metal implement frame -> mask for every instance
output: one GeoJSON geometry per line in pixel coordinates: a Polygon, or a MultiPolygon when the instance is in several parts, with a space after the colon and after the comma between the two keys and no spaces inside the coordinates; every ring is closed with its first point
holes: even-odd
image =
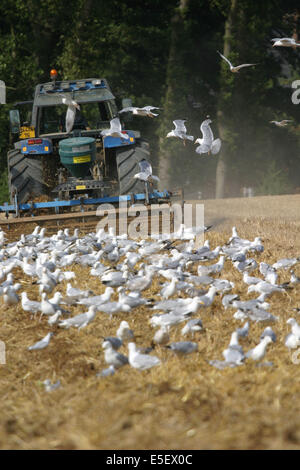
{"type": "MultiPolygon", "coordinates": [[[[132,204],[145,201],[148,204],[154,203],[159,201],[169,201],[172,196],[178,196],[177,192],[173,193],[167,190],[161,191],[153,191],[152,193],[148,193],[148,187],[145,193],[115,196],[96,198],[82,198],[67,200],[56,200],[45,202],[31,202],[18,204],[17,197],[15,194],[14,204],[3,203],[5,204],[0,206],[0,213],[5,213],[6,217],[11,222],[25,222],[26,217],[20,217],[22,212],[29,212],[31,220],[36,217],[34,211],[41,209],[54,209],[56,218],[60,215],[66,216],[68,214],[59,214],[59,210],[63,208],[70,208],[80,206],[82,212],[84,212],[84,206],[98,205],[103,204],[117,204],[121,202],[128,202],[132,204]],[[10,213],[13,213],[12,218],[9,218],[10,213]]],[[[42,216],[44,220],[48,216],[42,216]]],[[[2,223],[8,223],[8,220],[7,221],[2,223]]]]}

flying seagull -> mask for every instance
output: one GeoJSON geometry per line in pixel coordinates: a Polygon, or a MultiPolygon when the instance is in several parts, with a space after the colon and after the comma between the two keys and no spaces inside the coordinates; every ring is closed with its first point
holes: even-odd
{"type": "Polygon", "coordinates": [[[189,135],[187,135],[187,130],[184,123],[187,121],[185,120],[174,120],[173,123],[175,127],[175,129],[174,129],[168,133],[166,137],[168,138],[170,137],[174,137],[182,139],[185,146],[185,144],[186,140],[190,140],[193,141],[194,139],[194,137],[189,135]]]}
{"type": "Polygon", "coordinates": [[[75,119],[76,111],[76,109],[80,110],[80,106],[76,101],[71,99],[64,96],[62,98],[63,105],[64,104],[69,107],[68,108],[67,110],[65,122],[66,132],[69,133],[72,131],[75,119]]]}
{"type": "Polygon", "coordinates": [[[234,73],[238,73],[240,69],[245,67],[254,66],[258,64],[242,64],[237,66],[233,66],[233,64],[222,54],[218,51],[217,51],[220,56],[227,62],[230,68],[230,71],[234,73]]]}
{"type": "Polygon", "coordinates": [[[277,127],[283,127],[287,126],[289,122],[293,122],[294,121],[290,120],[274,121],[276,120],[272,121],[270,121],[270,123],[274,123],[277,127]]]}
{"type": "Polygon", "coordinates": [[[150,163],[145,159],[144,159],[139,162],[140,172],[134,175],[134,178],[147,182],[148,181],[152,183],[155,181],[159,181],[158,177],[153,175],[152,172],[152,167],[150,163]]]}
{"type": "Polygon", "coordinates": [[[129,135],[125,133],[122,132],[122,127],[120,121],[118,117],[114,117],[110,122],[110,129],[106,129],[101,132],[101,135],[105,137],[109,136],[113,137],[117,137],[128,140],[129,139],[129,135]]]}
{"type": "Polygon", "coordinates": [[[300,43],[298,42],[293,38],[274,38],[270,40],[273,42],[273,47],[281,46],[282,47],[294,47],[300,46],[300,43]]]}
{"type": "Polygon", "coordinates": [[[156,109],[160,109],[161,108],[150,106],[146,106],[142,108],[136,107],[129,107],[123,108],[120,112],[119,110],[119,114],[121,113],[128,112],[132,112],[132,114],[142,116],[147,116],[152,118],[157,116],[159,115],[154,113],[150,110],[156,109]]]}
{"type": "Polygon", "coordinates": [[[200,144],[196,149],[196,153],[203,154],[201,153],[206,153],[210,154],[210,151],[212,154],[216,154],[219,152],[221,145],[221,140],[218,138],[214,140],[213,132],[212,131],[210,127],[210,123],[213,122],[209,119],[207,119],[201,123],[200,129],[202,133],[202,139],[200,138],[196,139],[195,143],[199,143],[200,144]]]}

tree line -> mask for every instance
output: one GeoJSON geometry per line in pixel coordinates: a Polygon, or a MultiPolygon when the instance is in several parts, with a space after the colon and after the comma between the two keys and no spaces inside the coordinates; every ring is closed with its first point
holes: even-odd
{"type": "Polygon", "coordinates": [[[2,201],[7,200],[6,156],[9,145],[8,111],[14,102],[32,99],[35,85],[49,80],[50,69],[56,68],[61,79],[102,77],[108,80],[120,109],[122,98],[131,98],[135,106],[153,105],[161,108],[157,118],[132,117],[126,127],[139,130],[150,141],[154,174],[159,174],[162,188],[184,187],[186,192],[196,194],[200,191],[205,198],[240,196],[242,187],[253,187],[256,194],[280,194],[298,191],[300,169],[300,142],[299,107],[292,102],[292,83],[300,77],[300,48],[272,47],[271,39],[277,37],[293,37],[298,40],[300,16],[298,2],[293,0],[265,0],[261,2],[250,0],[126,0],[74,0],[69,4],[56,0],[8,0],[0,5],[0,77],[7,85],[7,104],[0,107],[0,163],[1,167],[0,194],[2,201]],[[173,119],[186,119],[187,133],[199,138],[201,123],[208,115],[212,121],[211,126],[215,136],[221,138],[222,146],[218,156],[195,154],[195,145],[190,142],[185,146],[178,139],[166,139],[166,135],[173,127],[173,119]],[[233,64],[252,63],[258,64],[234,74],[216,51],[228,57],[233,64]],[[292,123],[284,128],[275,127],[270,120],[292,119],[292,123]]]}

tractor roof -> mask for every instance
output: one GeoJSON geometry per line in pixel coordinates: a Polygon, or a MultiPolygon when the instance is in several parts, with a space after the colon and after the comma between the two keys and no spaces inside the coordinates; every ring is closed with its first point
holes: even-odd
{"type": "Polygon", "coordinates": [[[115,99],[106,80],[99,78],[89,78],[89,79],[54,81],[37,85],[35,95],[35,105],[40,106],[46,106],[50,105],[61,104],[61,94],[69,95],[79,103],[84,102],[102,101],[115,99]]]}

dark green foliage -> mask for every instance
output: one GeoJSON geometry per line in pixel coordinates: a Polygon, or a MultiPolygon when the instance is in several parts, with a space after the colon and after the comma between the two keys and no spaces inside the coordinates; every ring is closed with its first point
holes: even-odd
{"type": "Polygon", "coordinates": [[[272,49],[270,38],[282,36],[291,37],[299,28],[295,15],[299,6],[295,0],[267,0],[259,2],[251,0],[238,0],[230,44],[231,48],[229,58],[235,65],[246,62],[257,63],[256,67],[242,70],[233,75],[216,51],[224,48],[224,26],[230,10],[231,0],[187,0],[183,3],[175,0],[146,0],[142,2],[135,0],[74,0],[70,3],[57,0],[8,0],[0,4],[0,78],[7,84],[7,105],[0,108],[0,166],[1,170],[0,199],[5,200],[6,153],[9,147],[8,110],[14,101],[31,99],[35,84],[48,81],[50,68],[57,68],[61,78],[70,79],[102,76],[108,80],[121,108],[121,98],[130,97],[137,106],[152,105],[161,107],[160,117],[152,120],[133,116],[126,127],[141,130],[143,137],[150,141],[156,175],[160,157],[170,158],[170,185],[186,185],[186,190],[203,192],[206,197],[214,197],[216,167],[219,156],[200,156],[195,153],[195,145],[189,141],[185,148],[180,141],[164,138],[173,127],[172,120],[186,118],[188,133],[200,137],[200,125],[207,115],[211,116],[213,133],[218,137],[217,111],[222,110],[225,127],[225,136],[221,151],[226,148],[227,177],[226,182],[226,195],[239,195],[241,186],[255,186],[260,191],[287,191],[299,186],[300,160],[300,132],[297,126],[300,108],[291,102],[292,82],[300,77],[300,49],[284,48],[272,49]],[[292,126],[281,129],[271,125],[269,120],[294,119],[292,126]]]}

